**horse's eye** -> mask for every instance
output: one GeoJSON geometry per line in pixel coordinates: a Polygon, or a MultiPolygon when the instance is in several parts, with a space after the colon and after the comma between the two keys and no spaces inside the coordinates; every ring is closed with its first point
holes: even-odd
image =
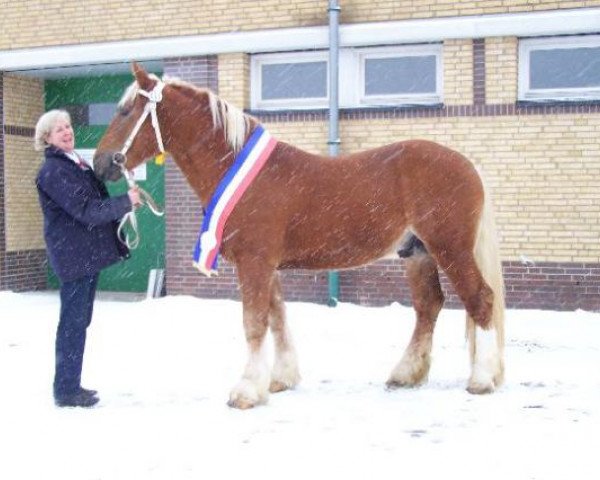
{"type": "Polygon", "coordinates": [[[129,101],[122,104],[117,107],[117,114],[121,116],[126,116],[130,114],[133,108],[133,101],[129,101]]]}

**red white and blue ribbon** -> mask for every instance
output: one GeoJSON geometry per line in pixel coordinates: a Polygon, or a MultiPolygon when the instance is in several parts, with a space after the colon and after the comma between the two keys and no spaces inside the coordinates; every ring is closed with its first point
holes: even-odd
{"type": "Polygon", "coordinates": [[[220,248],[224,228],[227,220],[237,203],[260,171],[275,147],[277,142],[260,124],[254,131],[235,159],[233,164],[219,183],[207,207],[193,255],[194,265],[202,273],[209,277],[217,274],[217,259],[220,248]]]}

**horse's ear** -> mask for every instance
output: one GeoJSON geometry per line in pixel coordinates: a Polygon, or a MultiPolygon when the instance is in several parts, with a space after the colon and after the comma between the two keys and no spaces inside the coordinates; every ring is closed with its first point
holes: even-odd
{"type": "Polygon", "coordinates": [[[139,87],[144,90],[148,91],[152,89],[152,81],[149,76],[147,72],[145,71],[141,65],[134,61],[132,64],[132,72],[135,77],[139,87]]]}

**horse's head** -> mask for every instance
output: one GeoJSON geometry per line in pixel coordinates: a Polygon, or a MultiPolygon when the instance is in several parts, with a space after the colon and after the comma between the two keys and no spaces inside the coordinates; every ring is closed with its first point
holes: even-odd
{"type": "Polygon", "coordinates": [[[119,103],[117,112],[107,129],[97,148],[94,158],[94,170],[99,179],[115,181],[119,179],[122,173],[122,165],[130,171],[148,159],[164,151],[160,126],[162,91],[163,83],[155,76],[149,74],[140,66],[133,61],[132,70],[136,80],[127,90],[119,103]]]}

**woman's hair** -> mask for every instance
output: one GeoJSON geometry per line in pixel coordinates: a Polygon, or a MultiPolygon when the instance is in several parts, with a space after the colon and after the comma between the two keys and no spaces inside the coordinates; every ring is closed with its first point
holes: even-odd
{"type": "Polygon", "coordinates": [[[69,114],[66,110],[51,110],[43,114],[39,119],[36,125],[35,131],[34,144],[35,150],[40,151],[44,150],[49,145],[46,141],[47,138],[55,124],[60,120],[65,120],[71,123],[71,119],[69,114]]]}

